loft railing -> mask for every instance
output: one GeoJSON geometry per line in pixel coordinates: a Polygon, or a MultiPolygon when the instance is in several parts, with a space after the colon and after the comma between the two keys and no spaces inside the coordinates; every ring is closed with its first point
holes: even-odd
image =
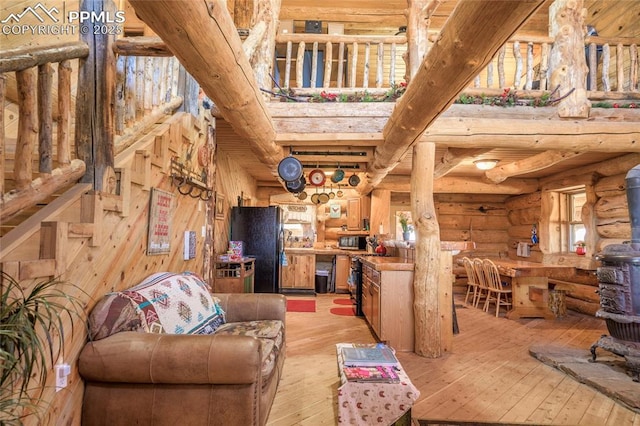
{"type": "Polygon", "coordinates": [[[183,102],[183,97],[178,95],[179,80],[182,73],[184,79],[185,72],[176,58],[172,56],[141,56],[133,54],[118,54],[116,61],[116,73],[114,119],[115,132],[114,149],[116,154],[120,152],[133,143],[137,134],[146,127],[157,121],[159,117],[178,108],[183,102]]]}
{"type": "MultiPolygon", "coordinates": [[[[83,41],[43,47],[0,50],[0,151],[0,222],[4,222],[23,210],[44,202],[82,177],[85,172],[85,163],[77,158],[75,146],[76,137],[72,127],[76,117],[75,94],[77,83],[76,71],[83,65],[79,60],[88,56],[89,48],[83,41]]],[[[117,59],[115,74],[114,142],[116,154],[134,142],[139,132],[163,115],[172,113],[184,100],[176,94],[178,78],[184,78],[184,71],[174,57],[148,57],[119,55],[117,59]]]]}
{"type": "MultiPolygon", "coordinates": [[[[279,34],[276,39],[275,82],[283,89],[293,89],[297,93],[311,93],[329,89],[333,92],[387,90],[404,79],[406,67],[403,56],[407,49],[405,36],[360,36],[296,33],[292,34],[279,34]]],[[[553,42],[552,37],[520,37],[509,40],[499,51],[485,69],[481,71],[469,86],[471,92],[501,90],[507,87],[530,91],[553,90],[549,82],[549,60],[553,42]]],[[[585,38],[585,58],[590,71],[588,77],[587,88],[593,98],[619,98],[621,93],[629,94],[632,98],[638,91],[638,57],[637,40],[626,38],[608,38],[592,36],[585,38]]]]}
{"type": "Polygon", "coordinates": [[[87,45],[81,42],[38,48],[19,48],[0,51],[0,124],[0,184],[1,210],[0,221],[4,220],[21,210],[36,204],[83,175],[85,167],[84,162],[74,159],[72,126],[74,113],[72,98],[72,69],[77,67],[78,59],[86,57],[89,52],[87,45]],[[10,86],[15,89],[16,103],[11,103],[7,98],[7,92],[10,86]],[[57,81],[53,81],[57,72],[57,81]],[[10,112],[7,116],[5,110],[10,112]]]}
{"type": "Polygon", "coordinates": [[[600,92],[601,96],[610,92],[630,92],[635,93],[639,92],[638,80],[638,50],[637,46],[640,42],[640,38],[609,38],[594,36],[585,38],[585,49],[587,57],[587,64],[590,71],[588,76],[587,87],[594,92],[600,92]]]}
{"type": "Polygon", "coordinates": [[[361,36],[339,35],[306,34],[280,34],[276,37],[275,80],[282,89],[302,89],[307,88],[311,91],[319,91],[316,89],[349,89],[353,90],[380,89],[387,89],[404,80],[406,65],[402,56],[406,51],[406,39],[405,35],[393,36],[361,36]]]}

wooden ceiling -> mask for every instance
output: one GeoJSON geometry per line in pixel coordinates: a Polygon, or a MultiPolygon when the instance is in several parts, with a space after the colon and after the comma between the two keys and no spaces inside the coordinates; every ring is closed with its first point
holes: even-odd
{"type": "MultiPolygon", "coordinates": [[[[302,0],[282,0],[280,20],[293,20],[295,32],[304,32],[304,21],[309,20],[319,20],[325,29],[328,22],[344,23],[346,34],[396,34],[406,22],[404,13],[407,6],[407,0],[349,0],[314,2],[302,0]]],[[[640,1],[584,0],[587,11],[586,23],[595,27],[599,35],[605,37],[640,37],[640,1]]],[[[286,125],[292,118],[274,116],[278,144],[287,152],[294,150],[314,152],[316,157],[305,157],[307,166],[336,163],[335,158],[329,158],[321,153],[340,146],[342,150],[363,151],[371,154],[381,140],[354,139],[342,140],[334,136],[341,133],[337,128],[334,134],[327,132],[327,139],[310,141],[303,136],[285,132],[286,125]]],[[[221,125],[218,130],[219,148],[235,158],[255,178],[259,185],[280,185],[271,170],[263,165],[249,152],[248,145],[227,125],[221,125]]],[[[523,160],[540,152],[536,150],[501,147],[462,161],[446,175],[453,177],[480,178],[484,173],[473,166],[473,159],[494,158],[505,164],[523,160]]],[[[619,156],[625,153],[591,152],[579,155],[544,169],[517,176],[523,178],[542,178],[573,168],[580,167],[619,156]]],[[[520,28],[517,34],[548,36],[549,6],[553,0],[548,0],[542,8],[520,28]]],[[[438,33],[457,4],[457,0],[442,0],[431,20],[430,31],[438,33]]],[[[403,159],[388,176],[389,180],[410,176],[412,165],[411,151],[403,159]]],[[[439,145],[435,158],[443,157],[447,149],[446,145],[439,145]]],[[[326,117],[340,127],[341,117],[326,117]]],[[[359,162],[364,169],[365,163],[359,162]]],[[[502,113],[496,109],[496,115],[502,113]]]]}

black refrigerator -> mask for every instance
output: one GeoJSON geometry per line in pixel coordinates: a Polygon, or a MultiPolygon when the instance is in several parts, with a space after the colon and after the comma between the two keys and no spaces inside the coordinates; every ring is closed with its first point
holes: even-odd
{"type": "Polygon", "coordinates": [[[243,252],[245,256],[255,257],[254,286],[254,293],[280,293],[281,256],[284,246],[283,237],[282,208],[272,206],[270,207],[233,207],[231,213],[231,220],[230,241],[243,241],[243,252]]]}

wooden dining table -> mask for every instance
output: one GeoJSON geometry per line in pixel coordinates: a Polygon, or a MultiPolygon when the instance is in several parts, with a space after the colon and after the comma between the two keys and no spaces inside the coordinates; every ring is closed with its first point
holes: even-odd
{"type": "Polygon", "coordinates": [[[510,319],[529,318],[537,318],[554,319],[555,315],[548,306],[548,297],[549,287],[548,278],[553,272],[570,271],[576,268],[572,266],[548,264],[503,258],[491,258],[498,268],[500,275],[510,278],[512,290],[512,309],[507,312],[506,317],[510,319]]]}

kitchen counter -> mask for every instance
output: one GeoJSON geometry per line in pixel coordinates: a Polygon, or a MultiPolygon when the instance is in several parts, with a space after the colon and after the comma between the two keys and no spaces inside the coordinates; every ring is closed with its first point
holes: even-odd
{"type": "Polygon", "coordinates": [[[373,268],[378,271],[414,271],[414,264],[413,260],[409,260],[404,258],[398,257],[376,256],[362,256],[360,258],[363,263],[367,264],[373,268]]]}
{"type": "Polygon", "coordinates": [[[367,252],[365,251],[346,250],[335,248],[331,249],[323,248],[285,248],[285,253],[290,254],[304,254],[327,255],[343,255],[347,256],[357,254],[362,254],[367,252]]]}

